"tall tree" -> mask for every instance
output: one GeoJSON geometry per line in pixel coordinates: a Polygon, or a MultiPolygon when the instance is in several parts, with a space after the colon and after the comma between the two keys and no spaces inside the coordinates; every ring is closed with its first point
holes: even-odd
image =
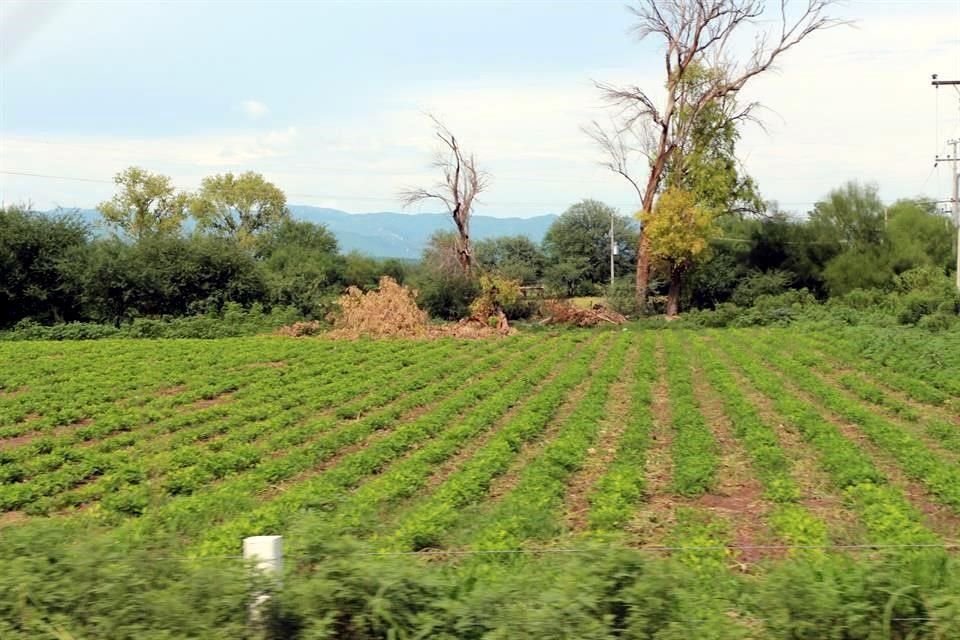
{"type": "Polygon", "coordinates": [[[200,227],[233,237],[243,246],[252,247],[258,233],[275,227],[289,217],[284,192],[256,172],[245,172],[237,177],[230,173],[204,178],[200,191],[191,203],[191,210],[200,227]]]}
{"type": "Polygon", "coordinates": [[[114,181],[120,190],[113,198],[98,205],[98,211],[108,224],[120,229],[135,239],[139,240],[152,233],[167,233],[179,231],[187,216],[189,197],[186,193],[176,191],[169,177],[158,174],[153,174],[139,167],[130,167],[114,175],[114,181]]]}
{"type": "Polygon", "coordinates": [[[470,238],[470,220],[474,203],[477,196],[487,188],[489,181],[489,176],[477,167],[475,156],[464,152],[454,134],[434,116],[430,116],[435,128],[435,134],[441,140],[443,147],[433,165],[441,170],[444,178],[431,189],[411,189],[401,192],[400,196],[405,207],[427,200],[436,199],[444,204],[451,216],[457,231],[456,245],[457,259],[463,271],[469,274],[474,262],[470,238]]]}
{"type": "MultiPolygon", "coordinates": [[[[766,5],[760,0],[641,0],[631,9],[637,20],[633,30],[641,40],[650,37],[662,39],[664,46],[665,97],[659,107],[649,91],[637,86],[620,86],[599,82],[597,86],[607,101],[617,109],[611,129],[594,122],[588,131],[606,155],[605,166],[627,179],[639,197],[641,217],[649,220],[673,155],[688,145],[701,113],[716,103],[736,96],[749,80],[771,69],[778,57],[814,32],[839,23],[825,16],[825,11],[834,0],[810,0],[795,14],[790,12],[789,0],[781,0],[776,24],[769,28],[759,27],[766,5]],[[739,60],[733,55],[734,42],[747,35],[752,27],[754,31],[754,46],[750,54],[739,60]],[[632,174],[631,161],[637,152],[647,159],[649,170],[645,180],[632,174]],[[705,68],[717,69],[718,73],[703,74],[693,84],[689,81],[694,73],[705,68]]],[[[642,229],[639,237],[636,273],[636,294],[639,305],[645,307],[650,270],[650,239],[642,229]]],[[[737,115],[745,118],[756,105],[751,103],[737,115]]]]}
{"type": "Polygon", "coordinates": [[[675,317],[679,311],[679,301],[683,274],[691,267],[692,261],[708,249],[709,241],[718,231],[715,222],[716,214],[707,207],[699,203],[694,193],[677,187],[669,187],[658,199],[653,212],[642,222],[650,241],[651,255],[663,262],[669,277],[669,286],[666,313],[668,317],[675,317]]]}

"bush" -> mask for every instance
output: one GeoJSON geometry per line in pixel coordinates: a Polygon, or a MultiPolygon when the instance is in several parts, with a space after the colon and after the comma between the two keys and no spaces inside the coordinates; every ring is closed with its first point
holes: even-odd
{"type": "Polygon", "coordinates": [[[641,314],[641,310],[636,300],[636,291],[634,278],[630,276],[626,276],[615,280],[612,288],[609,288],[605,299],[608,306],[618,312],[629,317],[637,317],[641,314]]]}
{"type": "Polygon", "coordinates": [[[731,296],[730,302],[741,307],[748,307],[754,305],[758,298],[762,296],[776,296],[785,292],[790,285],[793,278],[792,274],[776,269],[764,272],[754,272],[748,275],[738,283],[731,296]]]}
{"type": "Polygon", "coordinates": [[[419,294],[417,299],[419,306],[428,312],[431,317],[444,320],[456,320],[469,316],[469,304],[479,295],[480,289],[477,281],[461,276],[445,276],[434,274],[428,272],[421,275],[417,283],[419,294]]]}
{"type": "Polygon", "coordinates": [[[276,307],[267,312],[257,303],[246,309],[235,303],[227,303],[222,313],[212,313],[184,317],[136,318],[129,323],[119,327],[104,324],[79,322],[45,326],[30,320],[21,320],[13,329],[0,333],[0,340],[89,340],[107,338],[194,338],[209,339],[246,336],[272,332],[282,326],[290,324],[302,318],[294,308],[276,307]]]}

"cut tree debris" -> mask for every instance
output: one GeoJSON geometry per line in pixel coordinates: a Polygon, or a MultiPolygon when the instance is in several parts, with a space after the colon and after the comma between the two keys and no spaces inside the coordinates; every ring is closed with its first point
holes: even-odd
{"type": "Polygon", "coordinates": [[[598,303],[586,309],[576,307],[568,301],[558,300],[548,300],[543,303],[542,310],[544,317],[539,324],[564,324],[582,327],[594,326],[604,323],[619,325],[627,322],[627,318],[618,312],[598,303]]]}

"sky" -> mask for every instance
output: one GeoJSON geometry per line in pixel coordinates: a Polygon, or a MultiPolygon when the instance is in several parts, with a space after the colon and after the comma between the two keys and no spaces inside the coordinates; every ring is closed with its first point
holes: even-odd
{"type": "MultiPolygon", "coordinates": [[[[638,200],[626,181],[600,167],[601,154],[580,127],[610,116],[592,82],[631,83],[656,91],[663,85],[662,48],[656,40],[639,41],[630,31],[633,21],[624,1],[515,1],[189,2],[105,2],[8,0],[0,5],[0,202],[32,204],[35,208],[90,208],[113,195],[112,175],[132,164],[170,176],[182,190],[196,189],[204,175],[257,170],[287,193],[289,202],[361,212],[402,210],[398,193],[404,188],[433,185],[438,175],[430,166],[437,149],[426,113],[438,115],[491,176],[491,184],[474,213],[521,217],[560,212],[581,198],[596,198],[632,214],[638,200]]],[[[847,180],[877,183],[884,201],[920,195],[941,199],[949,198],[949,164],[933,167],[934,155],[947,153],[946,139],[960,137],[960,95],[950,87],[932,88],[929,76],[960,80],[960,0],[867,0],[843,2],[831,14],[855,24],[817,33],[780,58],[775,72],[759,77],[742,92],[743,101],[761,101],[763,126],[746,126],[737,153],[767,199],[800,213],[847,180]]],[[[440,211],[430,203],[408,211],[440,211]]]]}

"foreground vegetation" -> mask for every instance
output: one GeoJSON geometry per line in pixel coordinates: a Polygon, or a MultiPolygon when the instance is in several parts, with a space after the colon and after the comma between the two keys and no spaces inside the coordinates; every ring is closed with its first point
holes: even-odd
{"type": "Polygon", "coordinates": [[[518,628],[531,637],[747,637],[820,638],[953,637],[960,623],[955,546],[960,525],[960,386],[949,372],[960,368],[960,333],[898,328],[753,329],[706,332],[645,330],[633,324],[625,330],[532,332],[495,341],[329,341],[272,337],[194,340],[0,343],[0,554],[7,570],[0,582],[0,629],[5,637],[242,637],[253,582],[237,558],[243,536],[282,532],[288,541],[288,576],[274,601],[275,637],[515,637],[518,628]]]}

